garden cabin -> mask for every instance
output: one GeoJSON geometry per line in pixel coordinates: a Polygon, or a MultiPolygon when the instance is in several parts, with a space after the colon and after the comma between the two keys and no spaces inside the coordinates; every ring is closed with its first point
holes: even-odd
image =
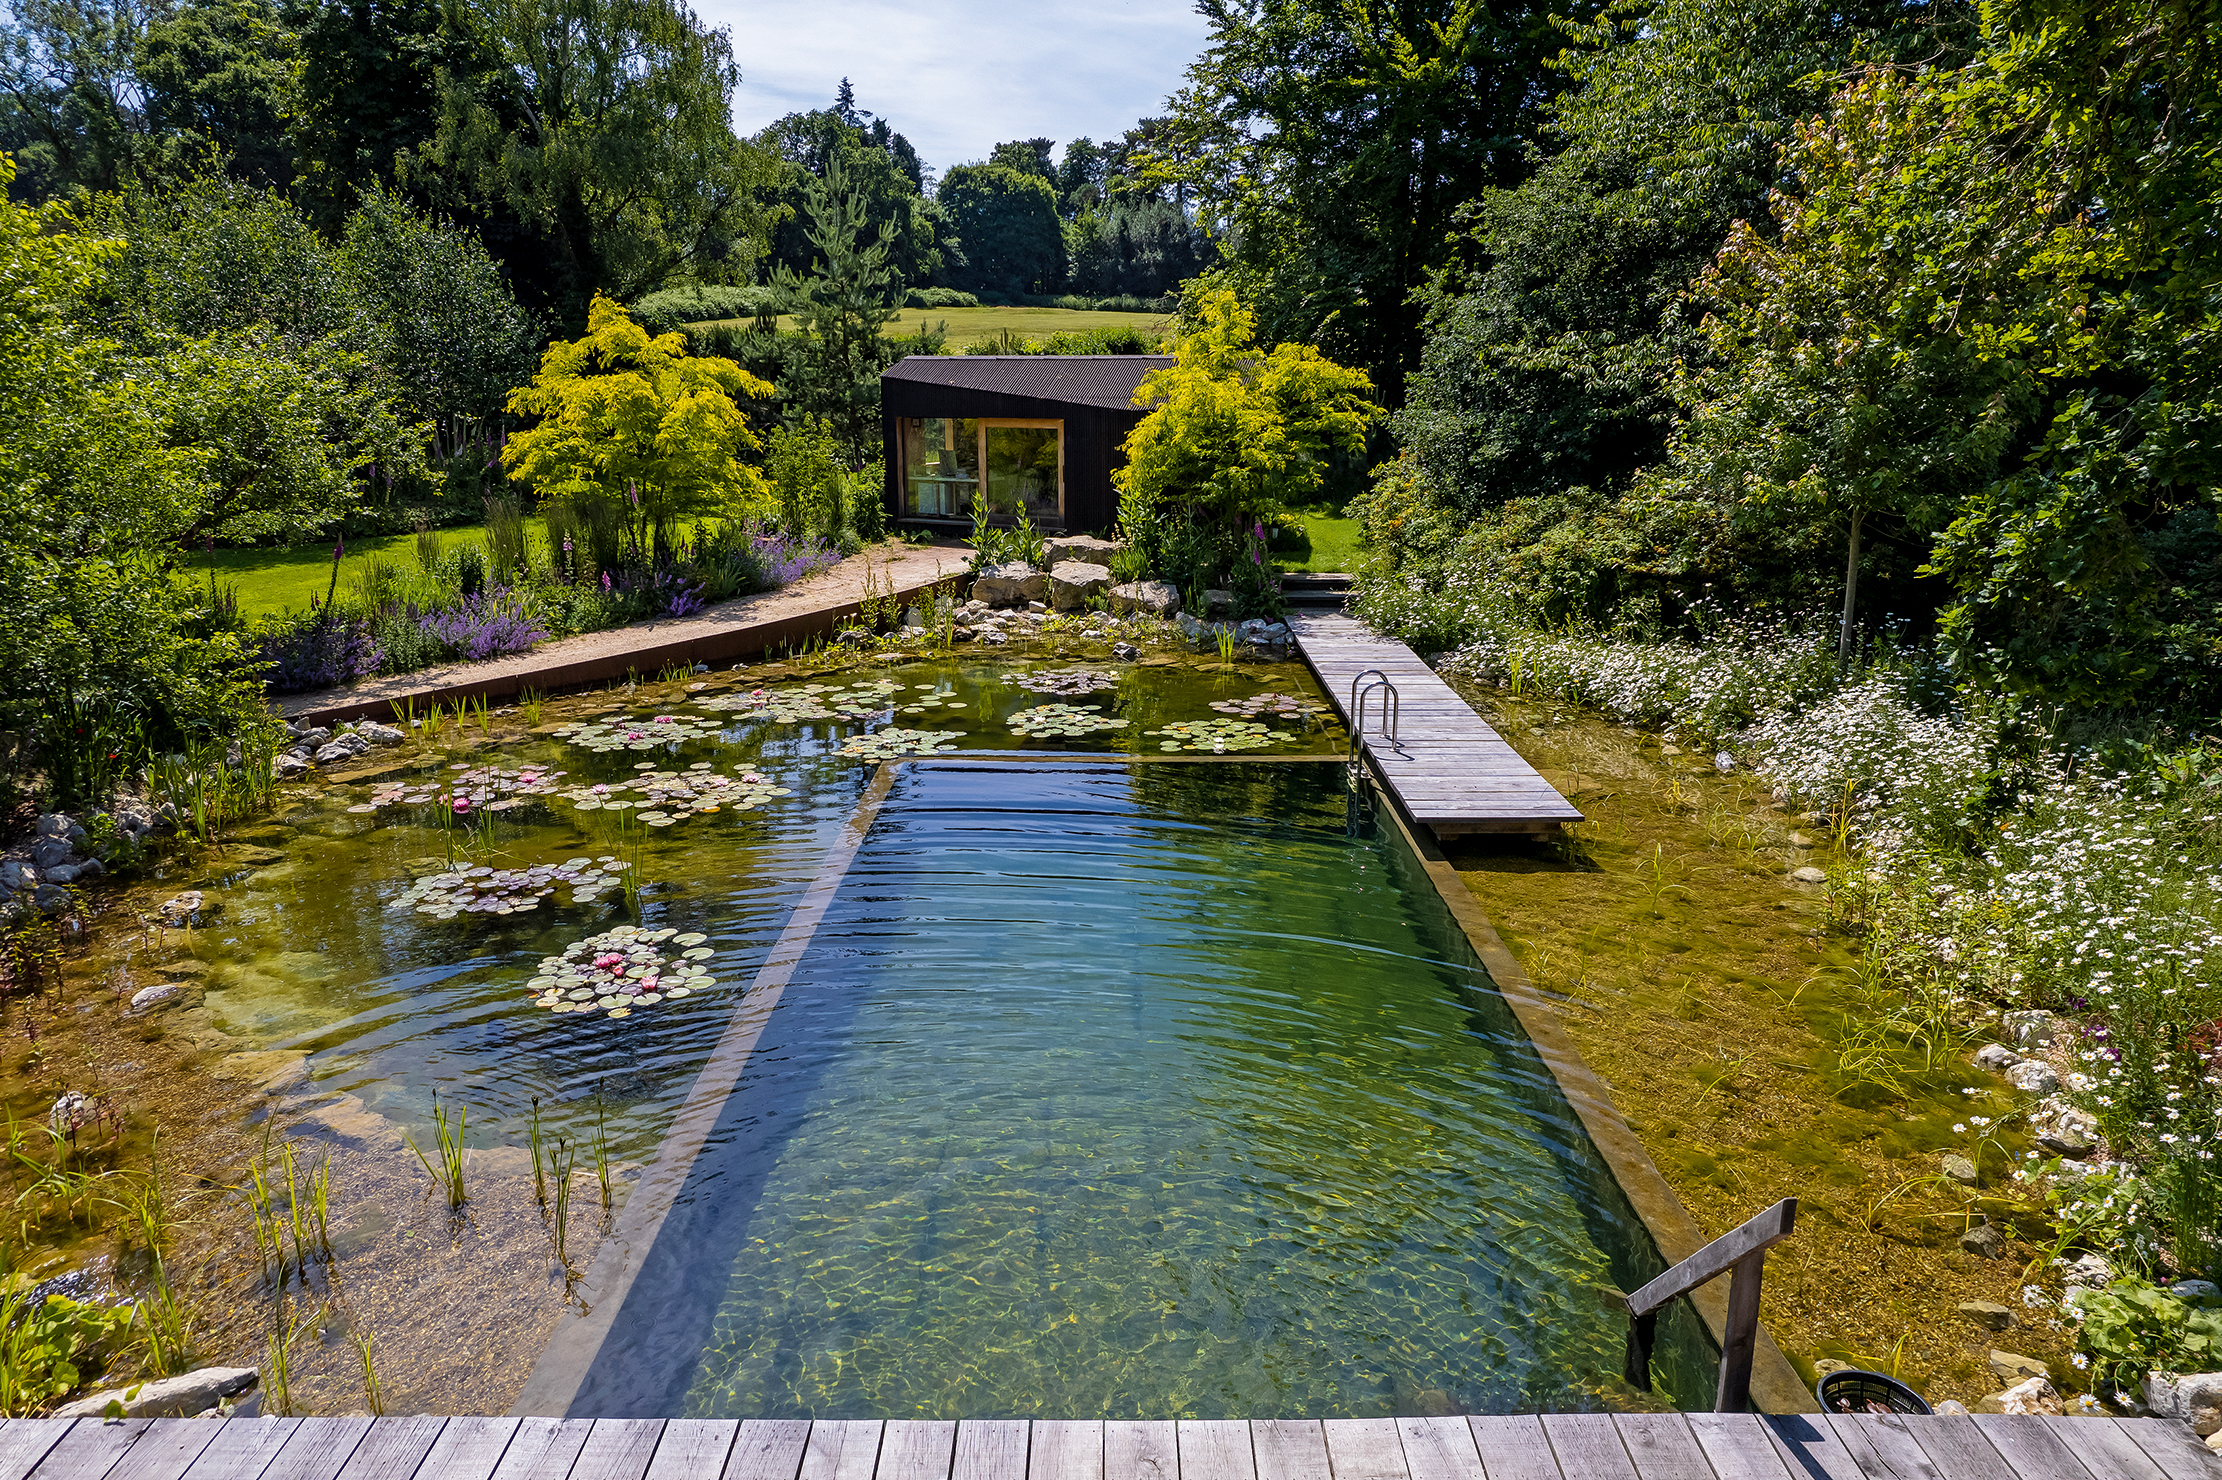
{"type": "Polygon", "coordinates": [[[1117,521],[1117,499],[1110,474],[1122,462],[1121,443],[1146,412],[1132,400],[1145,375],[1175,364],[1171,356],[906,356],[881,374],[886,493],[892,519],[901,527],[944,530],[969,529],[982,508],[991,524],[1011,524],[1021,507],[1043,532],[1107,532],[1117,521]]]}

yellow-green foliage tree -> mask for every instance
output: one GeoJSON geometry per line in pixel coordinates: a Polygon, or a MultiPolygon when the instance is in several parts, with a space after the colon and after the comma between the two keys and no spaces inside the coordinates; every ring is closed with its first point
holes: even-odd
{"type": "Polygon", "coordinates": [[[503,464],[542,494],[584,505],[605,504],[626,524],[636,551],[666,548],[678,521],[707,514],[738,514],[765,499],[768,489],[760,471],[740,458],[762,447],[740,403],[772,396],[775,388],[728,358],[688,355],[682,334],[649,335],[618,303],[597,294],[590,305],[588,332],[580,339],[552,344],[532,382],[510,393],[509,411],[537,419],[537,425],[508,439],[503,464]]]}
{"type": "Polygon", "coordinates": [[[1121,496],[1121,527],[1156,567],[1179,580],[1216,567],[1255,522],[1319,495],[1335,454],[1360,451],[1367,428],[1380,413],[1366,372],[1334,363],[1309,344],[1282,344],[1262,351],[1255,342],[1256,315],[1229,289],[1202,293],[1176,351],[1177,364],[1144,378],[1134,403],[1154,407],[1124,441],[1126,464],[1113,475],[1121,496]]]}

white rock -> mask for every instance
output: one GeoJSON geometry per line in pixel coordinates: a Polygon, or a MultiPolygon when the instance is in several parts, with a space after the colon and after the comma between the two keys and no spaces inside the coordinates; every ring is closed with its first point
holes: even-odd
{"type": "Polygon", "coordinates": [[[2018,1010],[2005,1013],[2002,1020],[2006,1038],[2015,1046],[2023,1049],[2050,1046],[2061,1032],[2061,1024],[2051,1013],[2040,1010],[2018,1010]]]}
{"type": "Polygon", "coordinates": [[[1050,587],[1049,598],[1051,606],[1060,611],[1075,611],[1085,607],[1089,598],[1108,592],[1112,583],[1111,572],[1106,566],[1076,561],[1065,561],[1052,567],[1049,577],[1050,587]]]}
{"type": "Polygon", "coordinates": [[[2098,1145],[2098,1126],[2095,1117],[2061,1099],[2052,1098],[2041,1101],[2030,1111],[2030,1124],[2042,1147],[2053,1154],[2079,1159],[2090,1155],[2098,1145]]]}
{"type": "Polygon", "coordinates": [[[1791,871],[1789,878],[1797,882],[1811,884],[1821,884],[1827,882],[1827,873],[1817,866],[1806,865],[1791,871]]]}
{"type": "Polygon", "coordinates": [[[92,1123],[98,1112],[97,1102],[80,1092],[68,1091],[58,1097],[51,1108],[49,1119],[50,1128],[57,1134],[65,1136],[77,1129],[92,1123]]]}
{"type": "Polygon", "coordinates": [[[2035,1059],[2025,1059],[2006,1069],[2006,1078],[2017,1090],[2038,1095],[2050,1095],[2060,1088],[2059,1075],[2048,1065],[2035,1059]]]}
{"type": "Polygon", "coordinates": [[[1142,581],[1113,586],[1107,594],[1111,611],[1122,613],[1141,611],[1153,616],[1164,617],[1180,610],[1180,600],[1177,588],[1167,581],[1142,581]]]}
{"type": "Polygon", "coordinates": [[[0,885],[12,891],[35,889],[40,881],[40,876],[36,866],[21,860],[10,859],[0,862],[0,885]]]}
{"type": "Polygon", "coordinates": [[[257,1369],[209,1367],[172,1378],[155,1380],[131,1387],[99,1391],[55,1410],[53,1418],[101,1417],[110,1401],[118,1401],[127,1417],[192,1417],[217,1408],[222,1403],[231,1403],[237,1411],[243,1408],[242,1400],[255,1393],[260,1378],[257,1369]]]}
{"type": "Polygon", "coordinates": [[[1049,593],[1049,577],[1025,562],[1007,562],[984,568],[975,579],[973,586],[973,603],[968,603],[968,611],[978,602],[978,609],[983,611],[989,606],[1016,606],[1031,601],[1046,599],[1049,593]]]}
{"type": "Polygon", "coordinates": [[[2211,1281],[2200,1279],[2186,1279],[2177,1282],[2171,1286],[2171,1293],[2180,1299],[2213,1299],[2222,1298],[2222,1287],[2211,1281]]]}
{"type": "Polygon", "coordinates": [[[2002,1044],[1991,1043],[1978,1050],[1974,1056],[1975,1066],[1995,1073],[2002,1072],[2022,1061],[2021,1056],[2002,1044]]]}
{"type": "Polygon", "coordinates": [[[2196,1434],[2203,1437],[2222,1431],[2222,1371],[2179,1375],[2155,1374],[2148,1376],[2144,1384],[2144,1400],[2155,1416],[2176,1418],[2190,1424],[2196,1434]]]}
{"type": "Polygon", "coordinates": [[[405,738],[404,733],[398,728],[365,720],[357,726],[355,732],[374,746],[388,746],[400,744],[405,738]]]}
{"type": "Polygon", "coordinates": [[[2007,1414],[2063,1416],[2064,1410],[2058,1392],[2045,1377],[2031,1377],[2006,1389],[1998,1395],[2000,1412],[2007,1414]]]}
{"type": "Polygon", "coordinates": [[[130,999],[130,1011],[140,1013],[175,1004],[183,996],[183,988],[173,984],[161,984],[143,988],[130,999]]]}
{"type": "Polygon", "coordinates": [[[1088,536],[1066,536],[1045,541],[1044,560],[1051,567],[1066,561],[1076,561],[1108,567],[1112,557],[1126,548],[1122,542],[1104,540],[1088,536]]]}
{"type": "Polygon", "coordinates": [[[289,752],[278,755],[273,762],[273,775],[279,780],[289,780],[305,774],[311,767],[308,760],[297,754],[289,752]]]}

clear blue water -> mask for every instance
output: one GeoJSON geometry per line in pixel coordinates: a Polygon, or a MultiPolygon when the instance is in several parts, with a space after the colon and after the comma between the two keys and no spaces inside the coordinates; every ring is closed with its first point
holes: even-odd
{"type": "MultiPolygon", "coordinates": [[[[1635,1401],[1620,1378],[1625,1322],[1611,1297],[1658,1269],[1651,1243],[1429,882],[1394,836],[1348,837],[1339,767],[1315,764],[988,765],[933,761],[905,765],[754,1055],[573,1412],[737,1416],[1275,1417],[1600,1408],[1635,1401]]],[[[1688,1330],[1670,1325],[1661,1366],[1694,1373],[1706,1359],[1688,1330]]]]}

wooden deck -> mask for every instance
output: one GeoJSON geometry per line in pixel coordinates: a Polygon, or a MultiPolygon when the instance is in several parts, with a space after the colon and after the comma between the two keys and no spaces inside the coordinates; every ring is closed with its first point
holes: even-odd
{"type": "Polygon", "coordinates": [[[2008,1417],[1893,1419],[1649,1414],[1330,1420],[1132,1422],[711,1420],[490,1418],[310,1418],[10,1420],[0,1430],[0,1480],[658,1480],[2218,1480],[2222,1464],[2177,1421],[2008,1417]]]}
{"type": "Polygon", "coordinates": [[[1292,613],[1287,620],[1301,652],[1347,725],[1352,680],[1368,670],[1379,669],[1397,689],[1399,719],[1393,739],[1379,733],[1379,697],[1369,706],[1363,743],[1375,770],[1411,819],[1441,838],[1477,833],[1548,834],[1583,815],[1562,797],[1407,646],[1377,634],[1357,620],[1343,615],[1292,613]]]}

